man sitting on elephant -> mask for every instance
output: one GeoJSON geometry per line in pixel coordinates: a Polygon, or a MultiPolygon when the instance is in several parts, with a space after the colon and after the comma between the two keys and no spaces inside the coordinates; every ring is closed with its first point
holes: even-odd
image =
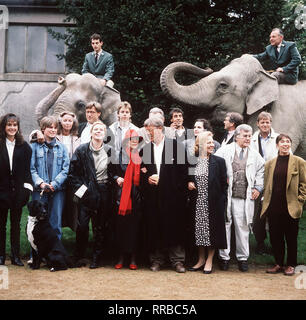
{"type": "Polygon", "coordinates": [[[82,74],[88,73],[92,74],[101,80],[102,85],[105,85],[108,80],[110,80],[114,72],[114,64],[112,55],[106,51],[102,50],[103,43],[102,39],[100,35],[95,33],[90,38],[92,47],[95,51],[86,54],[84,62],[82,69],[82,74]]]}
{"type": "Polygon", "coordinates": [[[253,56],[262,62],[268,59],[269,67],[275,71],[271,74],[277,78],[279,84],[296,84],[298,80],[298,67],[301,62],[301,57],[296,46],[295,42],[285,41],[283,40],[284,36],[282,30],[278,28],[274,28],[270,35],[270,45],[267,46],[264,52],[253,56]]]}

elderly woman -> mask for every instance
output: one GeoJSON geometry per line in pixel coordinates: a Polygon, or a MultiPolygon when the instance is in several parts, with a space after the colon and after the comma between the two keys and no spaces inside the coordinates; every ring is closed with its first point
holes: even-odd
{"type": "Polygon", "coordinates": [[[33,191],[30,169],[31,154],[32,152],[30,147],[23,139],[20,129],[20,123],[19,119],[15,114],[9,113],[2,117],[0,123],[0,265],[5,265],[6,228],[9,209],[10,210],[11,246],[11,261],[13,265],[24,266],[19,256],[20,246],[20,221],[22,213],[22,208],[27,202],[30,195],[30,191],[33,191]]]}
{"type": "Polygon", "coordinates": [[[196,139],[195,146],[195,155],[198,156],[198,161],[193,171],[191,167],[189,169],[189,178],[188,189],[197,191],[195,210],[195,243],[198,248],[198,262],[192,267],[187,270],[192,271],[197,271],[203,269],[203,274],[211,274],[213,265],[213,257],[216,249],[222,249],[227,248],[225,228],[225,210],[227,194],[227,184],[226,167],[224,159],[213,155],[214,147],[215,147],[212,133],[208,131],[199,134],[196,139]],[[204,259],[207,250],[207,260],[204,259]]]}
{"type": "Polygon", "coordinates": [[[267,273],[275,274],[280,272],[284,272],[284,274],[290,276],[295,273],[295,267],[297,263],[297,240],[299,224],[299,219],[302,215],[303,209],[303,205],[306,199],[306,163],[303,159],[293,155],[290,152],[292,141],[288,135],[284,134],[280,134],[276,139],[276,143],[278,150],[278,156],[265,164],[264,195],[261,217],[267,216],[269,224],[270,239],[276,263],[274,267],[267,270],[267,273]],[[284,270],[285,244],[285,240],[287,244],[287,266],[284,270]]]}
{"type": "Polygon", "coordinates": [[[124,254],[128,254],[130,257],[130,262],[129,267],[132,271],[137,269],[136,258],[136,251],[139,244],[137,241],[138,239],[142,199],[140,189],[140,169],[141,159],[138,152],[139,150],[139,141],[142,139],[135,130],[132,129],[127,131],[122,142],[122,149],[119,155],[119,161],[115,165],[115,174],[114,179],[116,183],[116,205],[117,203],[115,214],[115,238],[116,244],[119,254],[119,259],[115,267],[117,269],[123,268],[124,254]]]}
{"type": "Polygon", "coordinates": [[[90,269],[99,268],[101,258],[106,229],[106,225],[108,221],[111,201],[110,182],[113,176],[110,165],[111,157],[114,154],[111,147],[103,142],[106,132],[106,127],[100,120],[91,125],[91,141],[80,145],[72,156],[68,179],[69,184],[80,204],[78,222],[76,233],[76,250],[77,266],[83,266],[82,260],[85,256],[85,252],[87,247],[89,231],[89,222],[92,218],[93,235],[94,239],[94,247],[92,261],[90,269]]]}

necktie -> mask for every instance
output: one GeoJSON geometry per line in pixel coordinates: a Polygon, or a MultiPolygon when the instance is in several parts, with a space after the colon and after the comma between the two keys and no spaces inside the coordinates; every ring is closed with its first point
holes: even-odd
{"type": "Polygon", "coordinates": [[[97,64],[98,58],[98,53],[96,53],[95,56],[95,64],[97,64]]]}
{"type": "Polygon", "coordinates": [[[243,158],[244,149],[241,149],[241,151],[239,155],[239,159],[242,160],[243,158]]]}
{"type": "Polygon", "coordinates": [[[278,48],[279,47],[275,46],[275,52],[276,58],[278,58],[279,52],[278,53],[278,48]]]}

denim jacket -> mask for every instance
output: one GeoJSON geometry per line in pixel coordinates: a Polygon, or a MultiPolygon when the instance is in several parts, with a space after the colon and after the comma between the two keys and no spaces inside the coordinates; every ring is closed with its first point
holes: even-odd
{"type": "Polygon", "coordinates": [[[36,142],[31,144],[32,149],[31,168],[31,173],[33,182],[36,190],[39,190],[39,185],[43,182],[50,184],[54,187],[55,191],[62,190],[64,186],[64,182],[66,181],[69,168],[69,161],[70,163],[68,152],[65,146],[61,142],[56,141],[53,149],[54,155],[53,168],[52,177],[52,181],[49,181],[48,171],[47,166],[47,157],[48,147],[44,144],[40,144],[36,142]]]}

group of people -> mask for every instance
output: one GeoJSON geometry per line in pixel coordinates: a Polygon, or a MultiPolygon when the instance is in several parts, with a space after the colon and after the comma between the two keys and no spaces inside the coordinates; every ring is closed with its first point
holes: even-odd
{"type": "Polygon", "coordinates": [[[105,251],[105,244],[111,244],[117,260],[116,269],[123,268],[125,256],[129,258],[129,269],[138,269],[137,260],[140,242],[145,248],[152,271],[158,271],[169,260],[176,272],[182,273],[186,271],[185,261],[188,239],[192,233],[193,245],[199,249],[196,263],[188,268],[189,272],[201,270],[206,274],[212,273],[214,254],[218,253],[220,270],[228,270],[232,249],[237,258],[239,271],[248,271],[249,245],[249,234],[253,229],[258,245],[262,249],[266,235],[266,224],[268,224],[271,243],[276,262],[275,266],[266,272],[273,273],[283,272],[291,276],[297,263],[297,244],[298,226],[306,196],[306,169],[305,160],[291,154],[291,139],[288,135],[275,133],[271,126],[273,117],[267,112],[260,112],[257,123],[259,130],[253,134],[252,128],[243,122],[242,115],[235,113],[227,114],[224,121],[225,135],[221,143],[215,142],[209,120],[197,118],[191,131],[183,126],[184,114],[180,108],[171,109],[169,128],[164,125],[165,118],[162,109],[152,107],[142,129],[131,123],[132,109],[128,102],[122,102],[118,108],[118,121],[107,128],[101,120],[101,104],[92,101],[86,107],[87,122],[79,125],[75,115],[65,111],[57,118],[48,115],[40,121],[40,130],[33,131],[30,136],[30,146],[21,138],[19,117],[11,113],[2,117],[0,124],[0,195],[1,199],[0,244],[0,264],[5,264],[6,223],[9,209],[11,221],[11,263],[17,265],[24,265],[19,256],[20,238],[20,219],[22,210],[32,191],[32,198],[47,204],[50,223],[61,240],[63,226],[68,226],[76,232],[75,259],[77,266],[84,266],[89,234],[89,222],[92,221],[93,237],[93,251],[90,269],[99,267],[105,251]],[[285,263],[285,241],[287,245],[287,263],[285,263]],[[234,238],[235,246],[230,243],[234,238]],[[192,228],[187,228],[191,221],[192,228]]]}
{"type": "MultiPolygon", "coordinates": [[[[40,121],[40,129],[32,132],[29,138],[30,146],[24,140],[20,132],[20,119],[10,112],[0,119],[0,264],[5,264],[6,224],[9,210],[11,222],[11,263],[23,267],[20,257],[20,220],[23,208],[32,193],[32,199],[41,201],[47,204],[50,223],[61,240],[63,226],[68,226],[76,232],[75,263],[79,267],[84,266],[89,235],[89,224],[91,219],[93,234],[93,251],[90,269],[99,268],[107,244],[111,238],[112,249],[116,252],[116,270],[123,267],[125,257],[129,257],[129,269],[136,270],[140,243],[145,248],[152,271],[159,271],[168,258],[176,272],[185,273],[186,250],[191,250],[187,240],[192,238],[192,246],[198,247],[196,263],[189,267],[189,271],[202,270],[205,275],[212,272],[214,255],[218,253],[221,270],[228,271],[232,249],[238,262],[239,271],[248,271],[249,245],[250,230],[254,232],[259,253],[264,251],[268,224],[271,243],[276,263],[267,273],[283,272],[287,275],[293,275],[297,260],[297,244],[298,226],[306,196],[306,173],[305,160],[293,155],[291,151],[292,138],[286,134],[276,134],[272,128],[272,116],[267,112],[261,112],[258,116],[257,125],[259,130],[253,134],[252,128],[243,122],[243,116],[234,112],[226,114],[224,122],[225,135],[220,143],[213,139],[213,130],[208,120],[201,118],[195,120],[193,130],[184,128],[184,112],[179,108],[172,109],[169,115],[170,127],[164,126],[165,118],[163,110],[156,107],[151,109],[143,127],[139,128],[132,123],[132,107],[127,101],[121,102],[117,109],[118,121],[107,127],[100,119],[103,107],[93,100],[86,105],[86,122],[78,124],[76,115],[67,111],[62,112],[58,118],[47,116],[40,121]],[[287,262],[285,263],[285,245],[287,243],[287,262]]],[[[283,35],[280,29],[273,29],[270,36],[270,43],[265,52],[255,57],[259,59],[280,59],[282,67],[278,66],[274,75],[279,81],[293,84],[297,76],[298,51],[293,43],[283,41],[283,35]]],[[[102,50],[103,42],[100,35],[94,34],[90,39],[94,51],[86,55],[81,73],[90,72],[100,79],[102,85],[106,85],[114,73],[114,62],[111,54],[102,50]]]]}

